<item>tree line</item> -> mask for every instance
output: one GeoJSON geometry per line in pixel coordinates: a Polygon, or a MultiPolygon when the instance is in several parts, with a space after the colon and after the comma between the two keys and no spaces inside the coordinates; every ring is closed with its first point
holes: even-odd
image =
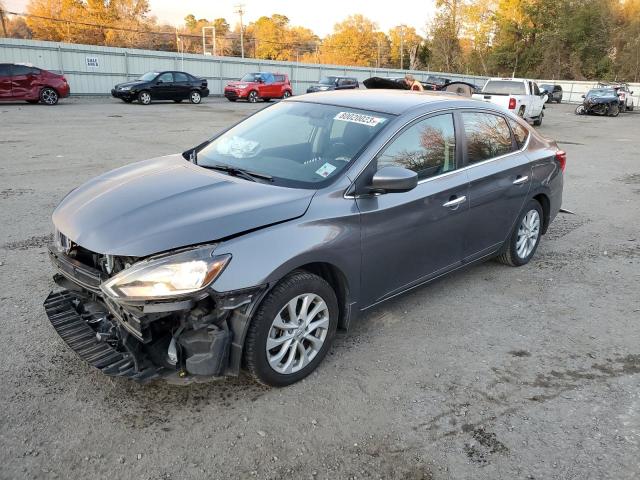
{"type": "Polygon", "coordinates": [[[423,33],[407,25],[398,25],[385,32],[380,30],[376,22],[361,14],[351,15],[335,25],[332,32],[322,39],[307,27],[292,25],[288,17],[282,14],[261,17],[241,27],[238,21],[232,26],[226,18],[206,19],[188,15],[179,28],[160,23],[151,15],[148,0],[30,0],[23,15],[0,14],[1,34],[12,37],[112,46],[211,54],[250,57],[264,59],[385,68],[399,68],[482,75],[516,76],[555,79],[591,79],[640,81],[640,0],[436,0],[434,18],[426,24],[423,33]],[[202,27],[215,27],[207,30],[203,46],[202,27]]]}

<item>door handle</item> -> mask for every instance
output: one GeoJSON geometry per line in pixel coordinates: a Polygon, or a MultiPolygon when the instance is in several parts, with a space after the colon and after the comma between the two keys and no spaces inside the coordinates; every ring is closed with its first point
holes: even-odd
{"type": "Polygon", "coordinates": [[[444,206],[442,207],[456,207],[466,201],[466,196],[462,196],[450,200],[442,205],[444,206]]]}
{"type": "Polygon", "coordinates": [[[513,182],[514,185],[519,185],[523,184],[528,181],[529,176],[521,176],[517,178],[513,182]]]}

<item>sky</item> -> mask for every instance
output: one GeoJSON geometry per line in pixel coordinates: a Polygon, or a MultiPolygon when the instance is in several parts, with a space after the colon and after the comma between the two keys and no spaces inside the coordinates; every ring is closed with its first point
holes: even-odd
{"type": "MultiPolygon", "coordinates": [[[[388,31],[391,27],[402,24],[415,27],[419,35],[424,35],[426,23],[433,18],[434,8],[434,0],[421,0],[414,2],[404,2],[396,4],[387,0],[322,0],[314,2],[307,0],[288,1],[279,0],[150,0],[151,14],[156,16],[160,22],[179,26],[187,14],[192,13],[198,18],[210,19],[224,17],[233,26],[238,20],[238,15],[234,13],[234,5],[242,2],[245,6],[245,24],[265,15],[269,16],[274,13],[284,14],[289,18],[292,25],[299,25],[309,28],[322,37],[332,32],[334,24],[341,21],[351,14],[360,13],[377,23],[381,30],[388,31]]],[[[25,11],[28,0],[3,0],[7,9],[11,11],[25,11]]]]}

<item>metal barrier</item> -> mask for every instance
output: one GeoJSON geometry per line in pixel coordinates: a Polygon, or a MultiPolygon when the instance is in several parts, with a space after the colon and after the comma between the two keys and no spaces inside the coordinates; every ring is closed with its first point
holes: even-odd
{"type": "MultiPolygon", "coordinates": [[[[69,81],[72,95],[108,95],[114,84],[131,80],[150,70],[183,70],[208,80],[210,90],[212,95],[222,95],[226,82],[240,78],[244,73],[267,70],[288,74],[295,94],[305,93],[307,88],[324,76],[352,76],[361,81],[372,76],[401,77],[410,72],[419,80],[424,80],[431,75],[483,85],[487,77],[435,72],[338,66],[229,57],[207,56],[203,55],[121,48],[8,38],[0,38],[0,62],[30,63],[41,68],[64,74],[69,81]]],[[[595,82],[552,80],[537,80],[538,84],[553,83],[561,85],[564,91],[563,102],[580,103],[582,95],[595,86],[595,82]]],[[[640,105],[640,84],[633,84],[630,89],[634,91],[634,105],[640,105]]]]}

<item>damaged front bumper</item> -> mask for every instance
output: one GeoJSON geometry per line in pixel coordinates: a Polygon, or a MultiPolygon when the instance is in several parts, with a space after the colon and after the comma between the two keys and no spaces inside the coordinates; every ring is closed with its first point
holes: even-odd
{"type": "Polygon", "coordinates": [[[67,345],[86,361],[107,375],[125,377],[144,383],[161,378],[177,383],[184,383],[230,375],[237,375],[240,371],[243,344],[247,326],[255,307],[267,288],[263,286],[232,292],[220,293],[208,288],[192,297],[175,301],[151,301],[132,303],[119,302],[102,293],[100,285],[109,278],[104,272],[82,263],[52,246],[49,250],[50,258],[57,271],[53,278],[63,291],[51,292],[44,303],[46,313],[53,327],[67,345]]]}

